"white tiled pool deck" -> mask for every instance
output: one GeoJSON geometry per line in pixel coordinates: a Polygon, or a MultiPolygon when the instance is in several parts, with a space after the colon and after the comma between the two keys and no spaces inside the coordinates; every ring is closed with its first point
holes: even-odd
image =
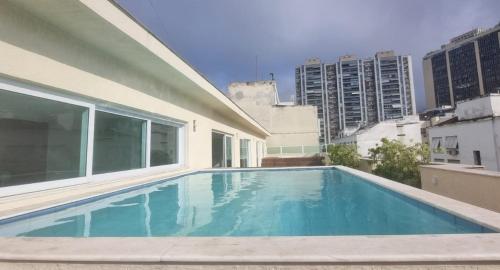
{"type": "MultiPolygon", "coordinates": [[[[56,266],[61,269],[118,269],[126,264],[129,269],[160,269],[211,268],[224,269],[239,266],[243,269],[308,269],[312,267],[319,269],[353,269],[360,267],[367,269],[427,269],[433,267],[444,267],[441,269],[500,269],[500,234],[458,234],[452,235],[351,236],[301,237],[186,237],[126,238],[0,238],[0,269],[31,269],[36,266],[40,269],[51,269],[56,266]]],[[[60,189],[4,198],[0,200],[0,218],[12,215],[104,193],[152,181],[191,172],[185,170],[180,172],[97,184],[88,184],[60,189]]],[[[377,176],[340,166],[335,167],[359,176],[377,184],[484,226],[500,231],[500,214],[441,196],[397,183],[377,176]]]]}

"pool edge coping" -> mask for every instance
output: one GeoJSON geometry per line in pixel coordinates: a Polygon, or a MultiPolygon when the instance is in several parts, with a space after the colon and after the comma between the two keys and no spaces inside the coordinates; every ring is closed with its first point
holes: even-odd
{"type": "Polygon", "coordinates": [[[451,234],[445,235],[364,236],[277,237],[188,237],[144,238],[60,238],[56,241],[50,238],[0,238],[7,247],[0,250],[0,262],[66,262],[75,263],[79,262],[106,263],[192,263],[196,264],[215,263],[237,264],[284,263],[290,264],[307,263],[319,264],[324,263],[346,264],[365,263],[427,263],[494,262],[500,265],[500,235],[468,234],[463,235],[451,234]]]}

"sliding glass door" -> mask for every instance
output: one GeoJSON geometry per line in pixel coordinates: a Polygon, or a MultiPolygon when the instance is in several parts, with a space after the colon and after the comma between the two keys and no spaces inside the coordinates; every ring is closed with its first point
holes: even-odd
{"type": "Polygon", "coordinates": [[[225,167],[232,167],[232,137],[227,135],[225,135],[225,167]]]}
{"type": "Polygon", "coordinates": [[[224,135],[220,133],[217,133],[213,132],[212,135],[212,167],[216,168],[220,167],[224,167],[224,135]]]}
{"type": "Polygon", "coordinates": [[[232,167],[232,136],[225,134],[217,132],[212,132],[212,167],[216,168],[221,167],[232,167]]]}
{"type": "Polygon", "coordinates": [[[247,139],[240,139],[240,167],[244,168],[249,166],[249,144],[249,140],[247,139]]]}

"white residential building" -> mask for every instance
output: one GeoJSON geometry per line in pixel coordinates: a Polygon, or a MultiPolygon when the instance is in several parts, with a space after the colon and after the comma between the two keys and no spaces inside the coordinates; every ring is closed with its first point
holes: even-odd
{"type": "Polygon", "coordinates": [[[463,102],[457,104],[456,112],[456,117],[429,128],[428,131],[431,144],[431,159],[435,162],[458,163],[476,165],[483,165],[489,170],[500,171],[500,137],[500,95],[496,94],[492,94],[489,96],[475,99],[463,102]]]}
{"type": "Polygon", "coordinates": [[[349,136],[338,138],[333,141],[334,144],[353,144],[357,146],[358,152],[362,157],[369,157],[369,149],[374,148],[379,144],[384,137],[390,140],[398,140],[407,145],[413,145],[417,143],[422,143],[422,129],[425,125],[425,121],[420,121],[418,117],[414,115],[412,116],[408,116],[403,119],[397,120],[388,120],[380,122],[372,126],[360,129],[349,136]]]}

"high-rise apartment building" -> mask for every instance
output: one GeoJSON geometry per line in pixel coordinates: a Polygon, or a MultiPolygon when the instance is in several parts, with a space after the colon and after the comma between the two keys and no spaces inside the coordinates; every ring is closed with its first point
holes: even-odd
{"type": "Polygon", "coordinates": [[[336,66],[331,64],[323,64],[319,59],[315,58],[307,60],[306,64],[297,67],[295,72],[296,80],[296,104],[301,105],[312,105],[317,107],[318,118],[320,129],[320,136],[319,140],[320,144],[328,144],[335,136],[338,131],[338,118],[334,117],[337,113],[333,111],[339,109],[335,105],[337,102],[337,97],[336,66]]]}
{"type": "Polygon", "coordinates": [[[451,39],[449,43],[441,46],[441,49],[429,53],[423,58],[424,78],[427,108],[430,109],[448,105],[455,106],[457,101],[465,100],[491,93],[496,93],[500,92],[500,23],[494,27],[486,30],[478,28],[451,39]]]}
{"type": "Polygon", "coordinates": [[[415,114],[415,105],[411,56],[395,55],[393,51],[377,52],[374,58],[360,59],[352,55],[341,56],[337,63],[323,63],[318,59],[308,60],[305,64],[296,68],[296,103],[300,105],[315,105],[318,109],[318,117],[320,121],[320,144],[328,144],[335,138],[350,134],[361,127],[373,124],[387,119],[399,119],[405,116],[415,114]]]}

